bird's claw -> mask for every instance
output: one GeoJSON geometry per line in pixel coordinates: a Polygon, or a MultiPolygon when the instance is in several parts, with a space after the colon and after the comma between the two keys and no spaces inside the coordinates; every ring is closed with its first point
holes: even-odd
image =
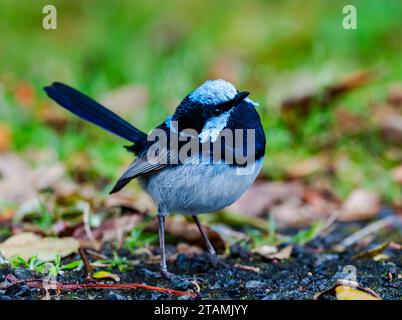
{"type": "Polygon", "coordinates": [[[227,268],[230,266],[224,262],[216,255],[214,255],[210,254],[210,260],[214,268],[219,269],[223,268],[227,268]]]}
{"type": "Polygon", "coordinates": [[[192,282],[197,279],[194,277],[179,275],[178,275],[171,273],[165,269],[161,269],[161,271],[160,272],[162,277],[172,282],[185,282],[192,283],[192,282]]]}

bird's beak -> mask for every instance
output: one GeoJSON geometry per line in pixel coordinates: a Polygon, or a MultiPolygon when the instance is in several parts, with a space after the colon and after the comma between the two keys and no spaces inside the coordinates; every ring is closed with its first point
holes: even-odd
{"type": "Polygon", "coordinates": [[[243,100],[247,98],[247,97],[250,93],[248,91],[245,91],[237,93],[235,97],[234,96],[234,100],[235,106],[239,105],[243,100]]]}

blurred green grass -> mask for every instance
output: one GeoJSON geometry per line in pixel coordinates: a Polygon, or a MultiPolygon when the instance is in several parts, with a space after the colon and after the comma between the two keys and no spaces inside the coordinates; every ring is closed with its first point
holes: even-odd
{"type": "MultiPolygon", "coordinates": [[[[311,79],[323,85],[333,82],[354,70],[375,68],[382,75],[368,86],[342,98],[341,104],[356,113],[365,114],[371,101],[384,100],[389,83],[401,81],[402,69],[402,2],[395,0],[381,2],[376,0],[344,1],[230,1],[195,0],[147,1],[51,1],[58,8],[58,30],[46,31],[41,27],[42,8],[49,1],[3,0],[0,4],[0,117],[11,126],[14,150],[27,153],[31,148],[54,148],[59,158],[64,161],[79,152],[86,152],[90,157],[95,174],[115,179],[120,172],[119,168],[132,159],[121,146],[124,142],[90,125],[84,125],[78,119],[72,119],[62,136],[33,116],[35,109],[48,102],[41,88],[54,81],[61,81],[81,89],[93,97],[130,83],[144,85],[150,95],[143,115],[138,117],[133,109],[127,120],[147,131],[164,120],[182,98],[206,79],[222,77],[234,82],[239,89],[252,91],[252,98],[261,104],[260,110],[268,138],[265,172],[272,178],[281,179],[287,166],[320,153],[314,138],[330,134],[334,125],[334,109],[320,109],[299,119],[299,137],[289,130],[279,113],[278,99],[286,97],[290,88],[289,79],[301,74],[300,86],[311,79]],[[15,98],[14,87],[21,82],[31,83],[38,95],[33,108],[22,108],[15,98]],[[346,4],[355,4],[358,11],[358,30],[346,31],[342,28],[342,7],[346,4]]],[[[332,151],[335,156],[348,155],[350,159],[348,167],[335,176],[332,182],[335,192],[344,198],[352,189],[361,186],[377,190],[389,201],[402,197],[401,190],[390,178],[389,169],[397,163],[385,156],[389,148],[380,138],[378,132],[370,132],[366,136],[346,137],[338,140],[332,151]]]]}

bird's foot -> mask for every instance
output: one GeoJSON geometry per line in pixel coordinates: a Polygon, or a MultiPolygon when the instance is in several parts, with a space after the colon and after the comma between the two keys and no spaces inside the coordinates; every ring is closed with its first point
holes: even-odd
{"type": "Polygon", "coordinates": [[[224,262],[215,254],[209,254],[210,260],[214,268],[218,269],[225,268],[229,268],[229,265],[224,262]]]}
{"type": "Polygon", "coordinates": [[[161,269],[160,273],[162,277],[172,282],[179,283],[192,283],[197,280],[195,276],[192,277],[183,275],[179,275],[171,273],[165,269],[161,269]]]}
{"type": "Polygon", "coordinates": [[[161,269],[160,274],[161,272],[161,276],[170,281],[173,281],[176,277],[177,279],[177,275],[173,274],[169,272],[165,269],[161,269]]]}

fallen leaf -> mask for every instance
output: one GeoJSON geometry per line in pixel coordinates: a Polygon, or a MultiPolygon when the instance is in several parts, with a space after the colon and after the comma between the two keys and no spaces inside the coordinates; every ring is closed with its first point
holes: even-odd
{"type": "Polygon", "coordinates": [[[136,126],[144,122],[146,113],[145,108],[149,100],[147,88],[142,85],[134,84],[132,85],[128,85],[118,88],[117,88],[102,95],[100,99],[101,103],[109,108],[119,115],[128,117],[135,113],[135,120],[136,126]]]}
{"type": "Polygon", "coordinates": [[[106,207],[111,209],[116,207],[121,208],[132,213],[136,213],[144,215],[151,211],[153,207],[150,203],[145,203],[152,200],[143,193],[145,192],[136,192],[134,196],[132,191],[126,192],[123,191],[109,195],[106,199],[104,203],[106,207]]]}
{"type": "Polygon", "coordinates": [[[17,86],[14,93],[17,103],[18,103],[23,106],[26,107],[32,106],[35,100],[35,91],[31,84],[27,82],[21,81],[17,86]]]}
{"type": "Polygon", "coordinates": [[[358,282],[349,280],[342,279],[338,279],[335,284],[330,288],[318,293],[314,295],[314,299],[318,300],[322,298],[327,295],[331,295],[336,296],[337,300],[381,300],[381,297],[375,292],[371,289],[366,287],[361,286],[358,282]]]}
{"type": "Polygon", "coordinates": [[[291,245],[289,245],[285,247],[278,252],[274,254],[267,256],[272,259],[284,260],[289,259],[293,251],[293,246],[291,245]]]}
{"type": "Polygon", "coordinates": [[[251,271],[257,273],[261,272],[261,268],[253,266],[237,264],[235,264],[234,267],[237,268],[242,269],[240,270],[251,271]]]}
{"type": "Polygon", "coordinates": [[[373,259],[377,256],[381,254],[389,245],[390,244],[389,242],[385,242],[385,243],[378,245],[371,249],[360,253],[354,256],[353,259],[373,259]]]}
{"type": "MultiPolygon", "coordinates": [[[[104,242],[110,242],[116,240],[119,242],[121,242],[125,234],[131,232],[134,227],[138,225],[143,219],[142,215],[135,214],[130,215],[124,215],[120,217],[111,218],[103,222],[99,227],[95,228],[91,228],[91,232],[94,238],[99,241],[104,242]]],[[[85,241],[89,241],[86,231],[83,225],[75,230],[73,234],[74,238],[85,241]]]]}
{"type": "Polygon", "coordinates": [[[181,242],[177,245],[176,249],[178,254],[182,253],[190,257],[195,257],[193,256],[199,255],[203,253],[203,251],[200,247],[193,245],[191,245],[181,242]]]}
{"type": "Polygon", "coordinates": [[[363,189],[357,189],[352,191],[342,206],[340,215],[338,220],[345,221],[367,220],[376,216],[379,212],[381,203],[380,196],[375,192],[370,191],[363,189]]]}
{"type": "Polygon", "coordinates": [[[270,255],[274,254],[278,252],[278,250],[276,246],[266,245],[261,245],[252,249],[251,252],[257,254],[261,256],[266,257],[269,255],[270,255]]]}
{"type": "Polygon", "coordinates": [[[390,242],[389,247],[396,250],[402,250],[402,244],[401,244],[394,242],[390,242]]]}
{"type": "Polygon", "coordinates": [[[402,107],[402,84],[395,84],[390,87],[387,97],[387,100],[389,104],[395,107],[402,107]]]}
{"type": "Polygon", "coordinates": [[[385,115],[381,116],[378,120],[381,133],[384,140],[390,143],[393,143],[397,145],[401,145],[402,143],[402,115],[395,113],[396,114],[385,115]]]}
{"type": "Polygon", "coordinates": [[[239,82],[239,62],[234,58],[232,54],[227,55],[223,55],[217,58],[213,63],[210,68],[208,72],[208,78],[213,79],[225,79],[230,82],[235,83],[239,82]]]}
{"type": "Polygon", "coordinates": [[[209,219],[214,222],[223,223],[232,226],[242,227],[246,226],[250,226],[254,227],[258,229],[265,230],[267,229],[267,221],[261,218],[249,215],[246,215],[239,213],[224,211],[216,213],[209,219]]]}
{"type": "Polygon", "coordinates": [[[295,228],[306,227],[319,218],[326,217],[328,215],[319,215],[315,213],[312,206],[308,204],[303,203],[302,199],[294,198],[295,199],[290,199],[286,202],[277,206],[273,207],[270,212],[275,218],[277,225],[283,227],[290,227],[295,228]]]}
{"type": "Polygon", "coordinates": [[[336,123],[336,129],[339,134],[355,134],[367,130],[367,123],[366,119],[359,115],[351,113],[348,109],[344,107],[340,107],[335,111],[336,123]]]}
{"type": "Polygon", "coordinates": [[[374,296],[363,291],[346,286],[344,286],[340,285],[335,288],[336,296],[337,300],[382,300],[374,296]]]}
{"type": "Polygon", "coordinates": [[[26,260],[27,260],[35,256],[42,261],[54,261],[57,255],[61,257],[65,257],[73,253],[78,251],[79,243],[76,239],[70,237],[60,238],[43,238],[32,233],[20,233],[12,236],[0,244],[0,251],[2,255],[8,259],[12,257],[18,256],[26,260]]]}
{"type": "Polygon", "coordinates": [[[399,184],[402,184],[402,164],[396,167],[391,170],[391,175],[394,181],[399,184]]]}
{"type": "Polygon", "coordinates": [[[390,257],[388,255],[384,254],[380,253],[382,254],[379,254],[373,257],[374,262],[375,261],[379,261],[388,260],[390,257]]]}
{"type": "Polygon", "coordinates": [[[220,223],[222,224],[214,224],[213,226],[213,230],[217,232],[221,235],[223,239],[231,239],[237,241],[246,241],[246,242],[250,240],[250,236],[242,232],[238,231],[235,230],[226,224],[220,223]]]}
{"type": "Polygon", "coordinates": [[[64,166],[59,163],[57,163],[33,169],[24,162],[18,155],[10,153],[0,154],[0,172],[2,179],[0,179],[0,193],[3,200],[22,204],[33,200],[37,200],[37,192],[41,190],[55,185],[64,174],[64,166]]]}
{"type": "Polygon", "coordinates": [[[116,282],[118,282],[120,281],[120,277],[118,275],[105,271],[97,271],[99,272],[95,272],[92,276],[92,278],[97,279],[110,279],[116,282]]]}
{"type": "Polygon", "coordinates": [[[296,179],[301,178],[322,172],[328,169],[329,165],[329,157],[322,155],[316,156],[297,163],[286,170],[287,175],[291,178],[296,179]]]}
{"type": "Polygon", "coordinates": [[[254,216],[264,216],[270,208],[279,203],[285,202],[288,198],[299,198],[303,197],[304,187],[301,183],[297,182],[257,182],[250,187],[235,203],[225,209],[225,211],[232,212],[254,216]]]}
{"type": "Polygon", "coordinates": [[[273,246],[265,245],[261,245],[251,250],[251,252],[267,259],[273,260],[275,259],[280,260],[284,260],[289,259],[293,250],[293,246],[289,245],[278,251],[277,247],[273,246]]]}
{"type": "Polygon", "coordinates": [[[47,103],[41,105],[38,110],[37,116],[41,122],[51,127],[59,133],[64,133],[70,119],[65,111],[61,108],[55,107],[53,104],[47,103]]]}
{"type": "Polygon", "coordinates": [[[11,145],[11,131],[8,125],[4,123],[0,123],[0,152],[8,151],[11,145]]]}
{"type": "Polygon", "coordinates": [[[1,211],[0,212],[0,224],[11,221],[11,220],[15,214],[15,210],[14,210],[10,208],[7,208],[1,211]]]}
{"type": "Polygon", "coordinates": [[[322,90],[310,91],[303,94],[299,94],[296,96],[285,99],[282,102],[282,110],[285,114],[294,111],[302,111],[304,115],[308,113],[312,105],[327,105],[332,102],[337,98],[342,95],[367,84],[374,78],[374,72],[369,70],[359,70],[347,76],[338,82],[328,86],[322,90]]]}

